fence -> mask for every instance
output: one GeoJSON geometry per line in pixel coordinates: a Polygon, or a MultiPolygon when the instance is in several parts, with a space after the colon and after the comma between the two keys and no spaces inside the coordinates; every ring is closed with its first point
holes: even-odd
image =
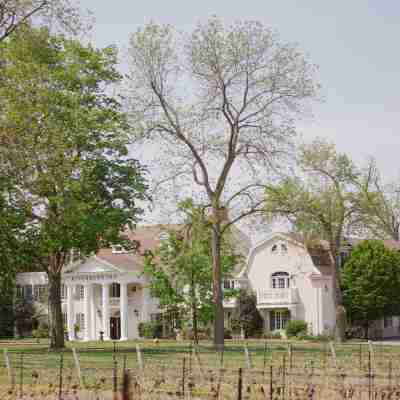
{"type": "Polygon", "coordinates": [[[100,399],[239,399],[288,399],[357,399],[361,400],[400,399],[400,348],[368,344],[350,345],[319,344],[315,345],[286,344],[280,345],[266,342],[262,344],[243,343],[227,346],[223,352],[215,352],[210,346],[195,346],[191,344],[183,346],[168,346],[164,345],[124,347],[114,344],[113,349],[98,347],[83,349],[74,349],[59,353],[47,352],[42,349],[35,351],[4,350],[4,361],[0,369],[0,399],[8,399],[100,399]]]}

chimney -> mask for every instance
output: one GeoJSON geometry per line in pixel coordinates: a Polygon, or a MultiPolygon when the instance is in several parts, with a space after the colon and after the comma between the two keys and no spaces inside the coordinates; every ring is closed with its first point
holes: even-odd
{"type": "Polygon", "coordinates": [[[221,206],[218,211],[221,223],[222,222],[229,222],[229,212],[226,206],[221,206]]]}

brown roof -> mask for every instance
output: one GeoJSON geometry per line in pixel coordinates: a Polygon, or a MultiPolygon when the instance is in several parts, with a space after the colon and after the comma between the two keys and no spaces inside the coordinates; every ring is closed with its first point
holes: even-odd
{"type": "MultiPolygon", "coordinates": [[[[112,249],[101,249],[97,254],[98,257],[125,271],[137,271],[142,270],[143,262],[143,256],[146,251],[153,250],[159,246],[161,242],[160,234],[164,232],[175,231],[180,231],[184,226],[180,224],[156,224],[158,225],[139,226],[134,231],[128,230],[125,231],[125,235],[131,240],[137,241],[139,245],[137,253],[113,253],[112,249]]],[[[248,254],[250,247],[250,241],[248,237],[236,227],[232,227],[232,234],[236,251],[244,257],[248,254]]],[[[236,269],[240,270],[243,265],[238,265],[236,269]]]]}
{"type": "MultiPolygon", "coordinates": [[[[388,239],[386,240],[382,240],[382,241],[386,248],[390,249],[391,250],[396,250],[400,251],[400,241],[396,241],[392,239],[388,239]]],[[[346,238],[346,242],[352,247],[354,247],[366,240],[368,240],[369,239],[351,238],[346,238]]]]}

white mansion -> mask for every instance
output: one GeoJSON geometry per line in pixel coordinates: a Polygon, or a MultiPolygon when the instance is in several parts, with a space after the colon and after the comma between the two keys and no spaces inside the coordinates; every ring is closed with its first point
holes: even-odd
{"type": "MultiPolygon", "coordinates": [[[[103,249],[96,255],[66,267],[63,272],[62,303],[64,318],[70,340],[99,340],[101,335],[106,340],[115,339],[125,340],[139,338],[138,325],[141,321],[149,321],[160,313],[157,300],[151,297],[148,285],[150,278],[143,273],[143,252],[157,247],[171,226],[155,225],[137,228],[131,238],[140,242],[139,253],[135,254],[125,251],[119,246],[109,249],[103,249]]],[[[335,313],[333,301],[331,274],[331,259],[323,242],[312,247],[306,246],[297,235],[286,233],[276,233],[252,247],[248,238],[239,231],[236,231],[236,242],[240,252],[247,255],[247,262],[238,268],[234,276],[223,283],[225,288],[246,288],[256,294],[257,306],[264,320],[265,331],[283,330],[288,319],[301,319],[307,322],[311,333],[315,335],[331,332],[335,325],[335,313]]],[[[33,297],[39,307],[46,313],[45,297],[47,281],[45,272],[20,273],[17,278],[18,289],[27,297],[33,297]]],[[[374,328],[379,330],[382,337],[393,337],[399,335],[399,318],[393,317],[376,323],[374,328]]],[[[233,308],[237,305],[233,300],[224,302],[225,314],[225,324],[229,326],[233,308]]],[[[399,249],[400,243],[387,241],[386,245],[399,249]]]]}

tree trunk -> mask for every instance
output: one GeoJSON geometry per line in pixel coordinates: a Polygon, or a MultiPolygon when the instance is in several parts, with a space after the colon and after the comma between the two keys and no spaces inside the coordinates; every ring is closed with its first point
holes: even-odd
{"type": "Polygon", "coordinates": [[[193,327],[194,341],[197,345],[199,341],[198,336],[198,326],[197,309],[196,292],[195,288],[195,284],[193,275],[193,271],[192,270],[191,283],[191,296],[192,316],[193,327]]]}
{"type": "Polygon", "coordinates": [[[212,247],[213,287],[214,313],[214,345],[217,351],[222,351],[224,347],[224,321],[223,298],[222,290],[221,267],[221,233],[218,209],[214,208],[213,211],[212,238],[212,247]]]}
{"type": "Polygon", "coordinates": [[[346,326],[347,322],[346,311],[343,302],[343,298],[340,283],[340,266],[338,260],[338,253],[334,248],[332,252],[333,262],[332,270],[333,292],[333,296],[335,307],[336,320],[335,329],[335,340],[339,342],[345,341],[346,337],[346,326]]]}
{"type": "Polygon", "coordinates": [[[49,286],[49,294],[48,296],[49,304],[50,324],[49,329],[50,345],[50,349],[56,350],[64,348],[64,327],[62,314],[61,299],[61,272],[54,273],[50,271],[48,274],[49,286]]]}

